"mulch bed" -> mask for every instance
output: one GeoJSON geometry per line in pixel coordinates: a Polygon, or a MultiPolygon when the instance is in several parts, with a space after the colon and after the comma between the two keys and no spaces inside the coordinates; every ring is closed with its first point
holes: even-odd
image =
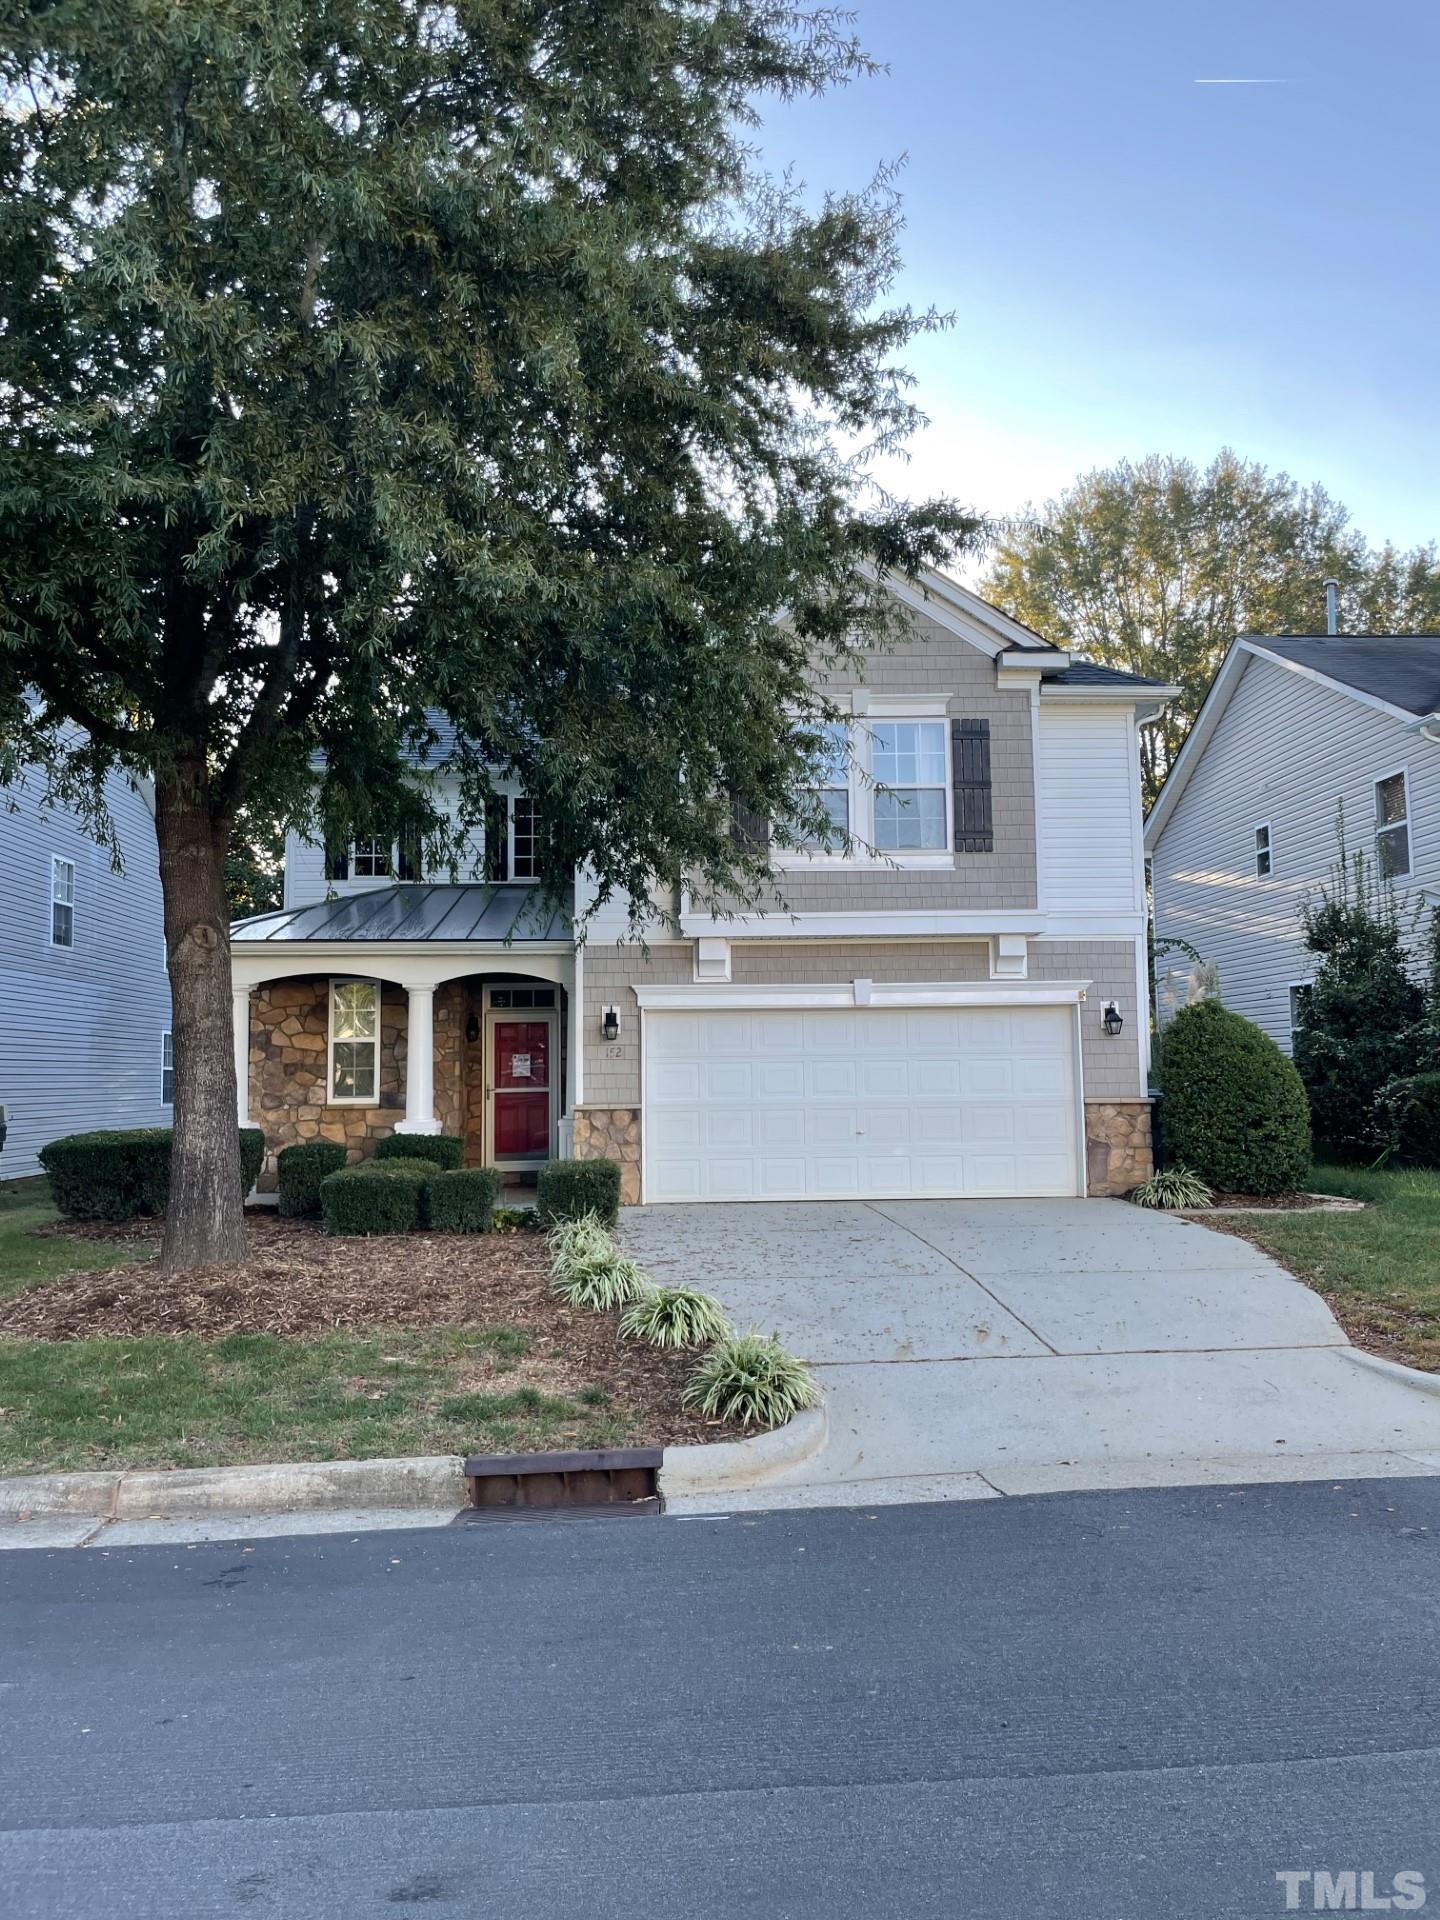
{"type": "Polygon", "coordinates": [[[1282,1211],[1312,1208],[1316,1205],[1314,1196],[1300,1192],[1291,1192],[1269,1195],[1248,1194],[1213,1190],[1210,1205],[1215,1208],[1235,1208],[1282,1211]]]}
{"type": "MultiPolygon", "coordinates": [[[[310,1222],[247,1214],[251,1253],[243,1264],[200,1269],[179,1276],[162,1274],[154,1258],[62,1277],[0,1303],[0,1337],[59,1341],[109,1336],[191,1335],[212,1341],[235,1333],[305,1338],[343,1330],[357,1333],[446,1326],[515,1327],[531,1335],[531,1354],[513,1370],[515,1384],[531,1382],[552,1393],[575,1393],[583,1386],[603,1385],[617,1403],[644,1413],[651,1443],[734,1437],[680,1407],[680,1394],[695,1358],[616,1337],[615,1316],[570,1308],[550,1291],[544,1239],[524,1231],[477,1236],[416,1233],[368,1238],[329,1238],[310,1222]]],[[[154,1239],[155,1222],[81,1233],[82,1237],[154,1239]]]]}

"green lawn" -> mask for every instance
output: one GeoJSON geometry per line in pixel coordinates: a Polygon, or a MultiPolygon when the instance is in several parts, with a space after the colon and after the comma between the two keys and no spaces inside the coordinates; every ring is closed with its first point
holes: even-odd
{"type": "MultiPolygon", "coordinates": [[[[49,1341],[0,1338],[0,1474],[119,1467],[220,1465],[278,1460],[359,1458],[459,1452],[500,1452],[623,1444],[635,1435],[602,1386],[583,1387],[572,1397],[554,1395],[523,1379],[529,1359],[544,1373],[547,1356],[522,1329],[499,1326],[331,1334],[317,1339],[286,1339],[251,1333],[209,1342],[190,1336],[49,1341]]],[[[145,1257],[143,1245],[33,1236],[33,1229],[57,1218],[43,1181],[0,1186],[0,1299],[67,1273],[145,1257]]]]}
{"type": "Polygon", "coordinates": [[[519,1330],[440,1328],[360,1336],[336,1333],[314,1341],[237,1334],[211,1343],[192,1337],[111,1338],[66,1342],[0,1340],[0,1472],[19,1473],[77,1468],[219,1465],[291,1459],[366,1458],[468,1451],[500,1452],[621,1444],[627,1424],[607,1409],[601,1389],[585,1389],[573,1399],[546,1395],[532,1386],[492,1379],[477,1389],[474,1372],[520,1367],[531,1343],[519,1330]]]}
{"type": "Polygon", "coordinates": [[[34,1237],[34,1229],[60,1218],[50,1201],[48,1182],[44,1178],[0,1184],[0,1298],[6,1298],[63,1273],[108,1267],[144,1256],[145,1248],[129,1243],[78,1240],[72,1236],[34,1237]]]}
{"type": "Polygon", "coordinates": [[[1312,1183],[1314,1189],[1370,1202],[1364,1213],[1254,1216],[1244,1222],[1246,1235],[1324,1293],[1353,1340],[1426,1370],[1440,1371],[1440,1172],[1317,1167],[1312,1183]]]}

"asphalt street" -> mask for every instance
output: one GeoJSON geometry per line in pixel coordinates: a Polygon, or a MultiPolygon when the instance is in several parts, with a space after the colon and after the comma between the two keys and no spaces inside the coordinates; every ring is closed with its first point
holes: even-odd
{"type": "Polygon", "coordinates": [[[1292,1910],[1418,1911],[1410,1874],[1440,1912],[1440,1480],[1426,1479],[1039,1497],[969,1504],[682,1519],[561,1520],[237,1544],[8,1554],[0,1562],[0,1913],[13,1920],[203,1920],[210,1915],[345,1920],[410,1911],[511,1920],[864,1916],[999,1920],[1255,1920],[1292,1910]]]}

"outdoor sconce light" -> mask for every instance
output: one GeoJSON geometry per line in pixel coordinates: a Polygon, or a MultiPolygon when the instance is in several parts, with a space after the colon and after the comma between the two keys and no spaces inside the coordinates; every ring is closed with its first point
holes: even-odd
{"type": "Polygon", "coordinates": [[[473,1045],[477,1043],[480,1037],[480,1025],[477,1015],[472,1011],[467,1021],[465,1029],[465,1038],[468,1044],[473,1045]]]}
{"type": "Polygon", "coordinates": [[[621,1028],[620,1016],[617,1008],[613,1005],[605,1007],[601,1024],[602,1038],[607,1042],[613,1042],[618,1039],[621,1028]]]}
{"type": "Polygon", "coordinates": [[[1113,1000],[1105,1004],[1103,1015],[1103,1028],[1106,1034],[1111,1037],[1118,1036],[1122,1031],[1124,1022],[1117,1005],[1113,1000]]]}

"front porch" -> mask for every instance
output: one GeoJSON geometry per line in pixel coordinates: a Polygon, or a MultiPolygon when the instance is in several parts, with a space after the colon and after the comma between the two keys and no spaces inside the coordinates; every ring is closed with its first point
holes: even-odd
{"type": "Polygon", "coordinates": [[[235,928],[232,953],[235,1047],[240,1120],[264,1130],[267,1151],[257,1191],[274,1192],[276,1154],[288,1144],[324,1138],[344,1146],[351,1162],[372,1156],[378,1141],[394,1133],[455,1135],[465,1141],[465,1165],[499,1167],[512,1182],[531,1183],[544,1161],[571,1152],[580,1036],[575,951],[566,927],[548,925],[539,937],[481,940],[347,938],[345,919],[309,908],[302,914],[268,915],[235,928]]]}

